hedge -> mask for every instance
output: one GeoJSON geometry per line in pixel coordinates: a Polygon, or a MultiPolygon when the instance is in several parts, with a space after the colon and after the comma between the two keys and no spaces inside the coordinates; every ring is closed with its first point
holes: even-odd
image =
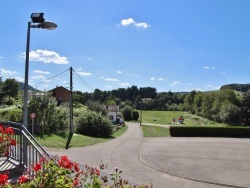
{"type": "Polygon", "coordinates": [[[206,126],[208,127],[187,126],[170,126],[170,135],[173,137],[234,137],[239,138],[237,137],[244,138],[250,138],[250,127],[241,127],[237,126],[223,127],[212,127],[206,126]]]}

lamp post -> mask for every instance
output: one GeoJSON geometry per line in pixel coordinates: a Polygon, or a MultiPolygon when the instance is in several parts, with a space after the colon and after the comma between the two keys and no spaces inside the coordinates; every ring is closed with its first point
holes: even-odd
{"type": "Polygon", "coordinates": [[[30,18],[31,18],[32,21],[28,22],[27,39],[26,48],[26,52],[25,71],[25,75],[24,92],[23,111],[23,124],[27,129],[28,127],[28,83],[29,65],[29,60],[30,42],[30,28],[38,28],[52,30],[56,28],[57,26],[55,23],[51,22],[45,22],[45,21],[44,17],[43,19],[44,13],[32,13],[30,18]]]}
{"type": "Polygon", "coordinates": [[[140,103],[140,125],[141,127],[142,119],[142,101],[138,103],[140,103]]]}

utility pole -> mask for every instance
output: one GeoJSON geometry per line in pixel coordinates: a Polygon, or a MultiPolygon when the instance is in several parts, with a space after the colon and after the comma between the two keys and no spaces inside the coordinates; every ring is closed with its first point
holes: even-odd
{"type": "Polygon", "coordinates": [[[69,147],[70,142],[72,138],[74,130],[73,123],[73,97],[72,93],[73,87],[72,72],[73,68],[72,70],[72,67],[70,67],[70,132],[66,145],[66,149],[70,148],[69,147]]]}
{"type": "Polygon", "coordinates": [[[74,131],[73,122],[73,96],[72,92],[73,88],[73,84],[72,81],[73,83],[72,74],[72,67],[70,67],[70,132],[72,135],[74,131]]]}

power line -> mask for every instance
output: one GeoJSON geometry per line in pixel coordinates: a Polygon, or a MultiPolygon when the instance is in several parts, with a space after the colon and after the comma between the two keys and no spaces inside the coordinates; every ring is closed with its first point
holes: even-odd
{"type": "Polygon", "coordinates": [[[74,69],[73,70],[73,71],[75,74],[80,80],[80,82],[81,80],[83,84],[84,82],[84,85],[88,87],[93,91],[95,90],[88,84],[76,73],[74,69]]]}
{"type": "Polygon", "coordinates": [[[68,69],[52,77],[37,83],[30,86],[35,86],[45,83],[49,80],[54,79],[52,78],[59,77],[61,74],[62,76],[61,77],[65,75],[64,72],[65,73],[71,69],[68,69]],[[64,75],[62,75],[63,73],[64,75]]]}

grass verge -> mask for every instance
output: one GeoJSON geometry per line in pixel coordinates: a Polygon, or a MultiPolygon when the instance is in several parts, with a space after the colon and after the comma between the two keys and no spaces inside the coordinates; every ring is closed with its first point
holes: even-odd
{"type": "Polygon", "coordinates": [[[146,125],[142,125],[141,128],[142,128],[144,137],[169,137],[170,135],[169,129],[168,127],[152,126],[146,125]]]}
{"type": "MultiPolygon", "coordinates": [[[[92,145],[104,142],[110,140],[111,140],[121,135],[126,132],[127,128],[127,126],[126,126],[122,128],[113,133],[113,135],[112,136],[108,138],[92,137],[78,134],[74,134],[69,145],[69,147],[83,147],[92,145]]],[[[68,137],[64,137],[56,135],[44,135],[42,138],[38,136],[36,136],[36,138],[41,145],[45,147],[58,148],[65,148],[66,146],[67,141],[68,137]]]]}

